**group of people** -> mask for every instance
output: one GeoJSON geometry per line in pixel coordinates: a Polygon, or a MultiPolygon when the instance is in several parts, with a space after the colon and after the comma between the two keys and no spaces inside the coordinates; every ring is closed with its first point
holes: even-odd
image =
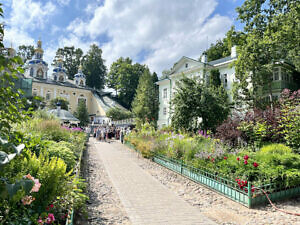
{"type": "Polygon", "coordinates": [[[112,139],[119,140],[120,140],[122,144],[124,141],[124,137],[129,131],[130,133],[130,128],[110,126],[97,126],[99,127],[95,127],[93,131],[93,136],[97,139],[95,140],[104,141],[110,143],[112,139]]]}

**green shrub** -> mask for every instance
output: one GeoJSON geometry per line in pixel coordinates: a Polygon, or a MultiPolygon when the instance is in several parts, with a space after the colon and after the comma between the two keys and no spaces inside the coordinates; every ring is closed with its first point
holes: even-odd
{"type": "Polygon", "coordinates": [[[47,153],[48,153],[50,158],[55,157],[61,158],[66,164],[67,165],[67,169],[68,171],[72,169],[75,165],[76,162],[75,159],[76,158],[74,152],[69,148],[73,146],[73,145],[67,142],[62,141],[60,142],[49,141],[47,145],[47,153]]]}
{"type": "Polygon", "coordinates": [[[25,168],[24,174],[30,174],[37,179],[38,179],[41,184],[40,190],[32,195],[37,199],[33,203],[33,208],[39,211],[43,210],[52,202],[58,198],[56,197],[67,195],[68,186],[72,178],[70,174],[66,172],[67,170],[67,166],[63,160],[55,157],[49,158],[46,153],[41,153],[38,158],[35,154],[29,154],[27,158],[25,158],[24,163],[25,168]]]}
{"type": "Polygon", "coordinates": [[[262,153],[267,154],[277,153],[278,154],[283,154],[292,153],[292,149],[289,147],[282,144],[272,144],[264,146],[260,149],[261,154],[262,153]]]}

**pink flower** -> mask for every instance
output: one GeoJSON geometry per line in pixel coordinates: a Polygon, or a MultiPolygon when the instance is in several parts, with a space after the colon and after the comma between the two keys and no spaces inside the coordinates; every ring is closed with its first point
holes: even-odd
{"type": "Polygon", "coordinates": [[[248,163],[247,159],[246,161],[245,159],[244,164],[247,165],[248,163]]]}
{"type": "Polygon", "coordinates": [[[210,160],[213,162],[216,160],[213,158],[210,160]]]}
{"type": "Polygon", "coordinates": [[[40,217],[37,222],[38,222],[38,225],[43,225],[44,223],[42,219],[40,217]]]}
{"type": "Polygon", "coordinates": [[[248,160],[249,158],[248,154],[247,156],[246,154],[244,157],[244,160],[248,160]]]}
{"type": "Polygon", "coordinates": [[[55,221],[55,218],[53,214],[51,213],[49,213],[48,216],[47,220],[46,218],[46,223],[49,224],[50,224],[55,221]]]}
{"type": "Polygon", "coordinates": [[[22,201],[23,205],[29,205],[36,199],[34,197],[30,196],[24,196],[21,201],[22,201]]]}
{"type": "Polygon", "coordinates": [[[253,165],[254,167],[258,167],[258,163],[254,162],[253,165]]]}
{"type": "Polygon", "coordinates": [[[50,204],[50,208],[53,208],[55,206],[52,204],[50,204]]]}
{"type": "Polygon", "coordinates": [[[31,191],[29,192],[38,192],[40,188],[41,184],[40,184],[38,179],[35,179],[33,180],[35,184],[34,185],[31,191]]]}

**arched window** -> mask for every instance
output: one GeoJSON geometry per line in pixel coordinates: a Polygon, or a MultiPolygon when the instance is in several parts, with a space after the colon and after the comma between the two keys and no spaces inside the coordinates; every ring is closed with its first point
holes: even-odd
{"type": "Polygon", "coordinates": [[[64,76],[62,74],[60,77],[59,75],[59,80],[60,82],[64,82],[64,76]]]}
{"type": "Polygon", "coordinates": [[[54,75],[54,80],[57,81],[57,77],[58,76],[54,75]]]}
{"type": "Polygon", "coordinates": [[[43,78],[43,74],[44,74],[42,69],[40,69],[42,68],[38,69],[37,73],[37,77],[42,78],[43,78]]]}
{"type": "Polygon", "coordinates": [[[33,76],[34,70],[32,67],[30,70],[30,76],[33,76]]]}
{"type": "Polygon", "coordinates": [[[76,85],[78,85],[78,80],[76,80],[76,85]]]}
{"type": "Polygon", "coordinates": [[[83,80],[80,81],[80,86],[84,86],[83,80]]]}

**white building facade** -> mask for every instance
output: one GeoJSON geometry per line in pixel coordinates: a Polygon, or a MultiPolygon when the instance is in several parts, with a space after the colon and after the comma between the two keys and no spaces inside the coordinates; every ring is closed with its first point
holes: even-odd
{"type": "Polygon", "coordinates": [[[205,80],[209,77],[210,71],[212,69],[218,69],[220,73],[220,78],[223,85],[227,91],[229,95],[230,100],[232,100],[232,96],[231,92],[235,78],[235,69],[232,63],[236,60],[237,56],[236,51],[236,45],[231,50],[231,55],[227,57],[212,61],[208,62],[206,55],[202,55],[201,62],[184,56],[176,63],[174,65],[169,75],[160,79],[157,83],[159,86],[159,106],[158,127],[161,128],[165,126],[169,126],[171,123],[171,111],[172,107],[170,103],[172,98],[176,92],[176,82],[180,80],[184,76],[191,78],[194,77],[205,80]]]}

